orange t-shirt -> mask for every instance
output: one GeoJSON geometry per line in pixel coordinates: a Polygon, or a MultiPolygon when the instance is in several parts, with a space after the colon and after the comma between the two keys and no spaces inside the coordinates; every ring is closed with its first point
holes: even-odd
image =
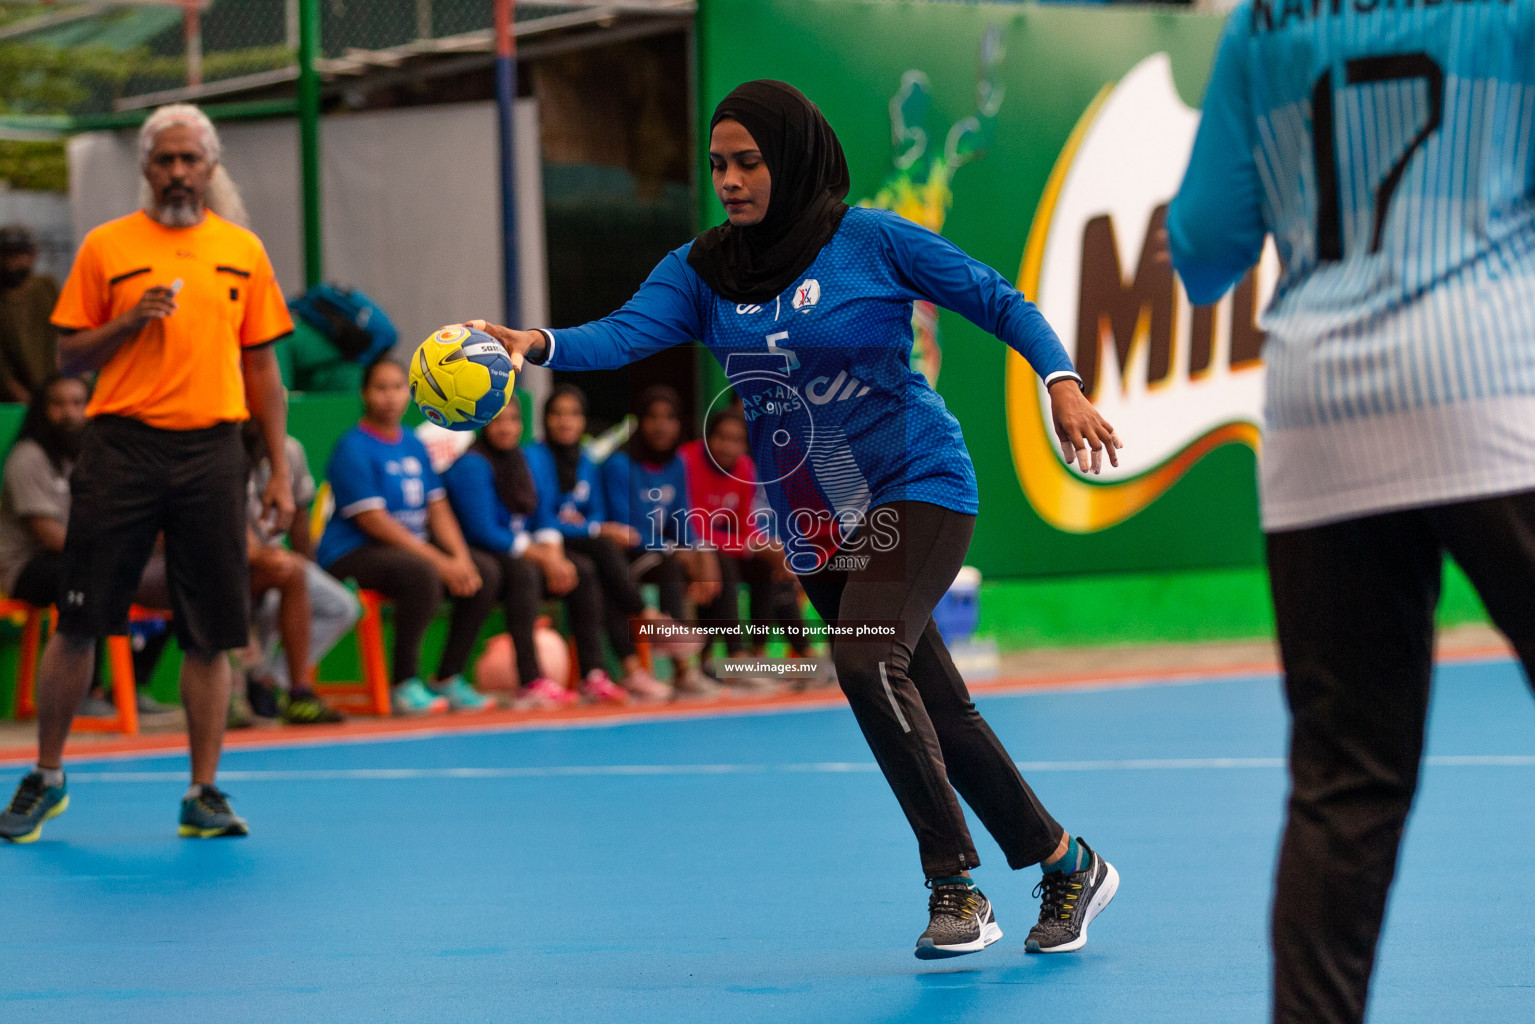
{"type": "Polygon", "coordinates": [[[161,429],[190,430],[248,418],[241,364],[242,350],[274,342],[292,331],[292,320],[261,241],[251,232],[208,212],[201,224],[190,228],[166,228],[141,211],[96,227],[85,238],[51,318],[60,329],[93,329],[132,309],[149,287],[182,281],[173,315],[152,322],[122,345],[101,370],[87,413],[130,417],[161,429]]]}

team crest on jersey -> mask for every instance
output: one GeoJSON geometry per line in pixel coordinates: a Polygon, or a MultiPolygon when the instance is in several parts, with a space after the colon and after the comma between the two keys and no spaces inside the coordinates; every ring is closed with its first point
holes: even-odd
{"type": "Polygon", "coordinates": [[[818,280],[813,278],[805,280],[796,286],[792,300],[792,307],[796,310],[805,310],[818,304],[821,296],[821,287],[818,280]]]}

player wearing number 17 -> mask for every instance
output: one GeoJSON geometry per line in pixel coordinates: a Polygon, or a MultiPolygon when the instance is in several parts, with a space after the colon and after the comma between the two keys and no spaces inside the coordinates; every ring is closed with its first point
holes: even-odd
{"type": "Polygon", "coordinates": [[[1535,3],[1283,5],[1247,0],[1232,15],[1220,45],[1190,166],[1167,220],[1173,258],[1194,303],[1212,303],[1256,261],[1271,232],[1285,269],[1265,319],[1267,388],[1261,487],[1272,591],[1292,718],[1291,791],[1272,916],[1275,1020],[1284,1024],[1357,1024],[1362,1020],[1381,922],[1420,762],[1431,669],[1434,613],[1444,552],[1458,560],[1529,671],[1535,664],[1535,343],[1535,151],[1535,3]]]}
{"type": "Polygon", "coordinates": [[[671,345],[699,338],[719,360],[746,407],[748,438],[789,562],[824,620],[840,626],[900,622],[895,638],[836,638],[831,650],[838,677],[860,727],[915,834],[928,885],[930,921],[914,952],[925,959],[977,952],[1001,936],[989,903],[968,877],[979,861],[958,800],[962,794],[1016,868],[1044,863],[1042,911],[1025,945],[1032,952],[1068,952],[1086,943],[1088,922],[1108,903],[1118,884],[1114,868],[1052,818],[971,701],[930,614],[962,565],[978,508],[976,477],[958,423],[923,376],[910,370],[912,301],[922,298],[956,311],[1021,353],[1045,380],[1064,453],[1084,470],[1117,460],[1114,432],[1087,401],[1059,339],[1039,311],[995,272],[941,237],[886,211],[847,208],[848,168],[838,139],[814,103],[783,82],[758,81],[739,86],[722,101],[711,120],[709,152],[713,184],[729,221],[665,257],[627,306],[603,320],[567,330],[531,332],[488,327],[513,353],[566,370],[618,367],[671,345]],[[820,548],[817,526],[828,526],[832,544],[820,548]]]}

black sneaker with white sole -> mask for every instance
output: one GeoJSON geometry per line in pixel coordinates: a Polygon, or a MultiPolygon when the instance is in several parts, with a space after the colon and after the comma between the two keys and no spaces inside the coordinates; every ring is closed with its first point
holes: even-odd
{"type": "Polygon", "coordinates": [[[952,957],[980,951],[1001,938],[1003,933],[995,922],[991,903],[978,889],[961,882],[931,882],[927,885],[933,890],[929,900],[930,924],[916,942],[915,957],[926,960],[952,957]]]}
{"type": "Polygon", "coordinates": [[[1073,873],[1058,872],[1045,874],[1032,894],[1041,899],[1040,917],[1027,936],[1026,953],[1052,953],[1073,951],[1086,945],[1089,925],[1115,896],[1119,883],[1118,872],[1078,836],[1077,842],[1091,855],[1086,868],[1073,873]]]}

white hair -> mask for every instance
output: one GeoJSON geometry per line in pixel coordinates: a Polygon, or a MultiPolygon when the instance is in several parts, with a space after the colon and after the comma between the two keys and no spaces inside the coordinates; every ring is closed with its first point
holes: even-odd
{"type": "MultiPolygon", "coordinates": [[[[141,127],[138,138],[138,148],[141,169],[147,169],[156,140],[163,131],[173,127],[186,127],[196,135],[206,158],[214,167],[204,199],[205,207],[223,218],[244,227],[249,227],[249,218],[238,189],[221,162],[221,142],[214,124],[201,109],[191,104],[177,103],[160,107],[154,111],[141,127]]],[[[183,207],[160,209],[146,179],[140,183],[141,208],[168,226],[189,226],[200,220],[201,211],[183,207]]]]}

